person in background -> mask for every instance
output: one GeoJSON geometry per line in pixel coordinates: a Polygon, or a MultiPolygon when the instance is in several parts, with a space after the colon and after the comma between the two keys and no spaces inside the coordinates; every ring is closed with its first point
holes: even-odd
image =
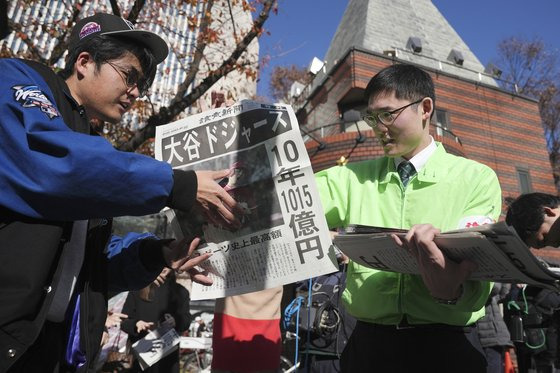
{"type": "Polygon", "coordinates": [[[120,327],[122,320],[128,317],[128,315],[121,313],[108,311],[107,313],[107,317],[105,323],[105,327],[103,333],[101,344],[101,346],[105,345],[108,342],[109,338],[109,334],[108,329],[114,327],[120,327]]]}
{"type": "MultiPolygon", "coordinates": [[[[510,330],[515,325],[511,322],[515,316],[521,318],[520,336],[515,342],[519,368],[520,373],[534,372],[541,373],[554,373],[560,365],[558,349],[560,345],[560,335],[559,331],[560,323],[560,292],[521,284],[512,288],[509,305],[510,321],[510,330]]],[[[506,223],[512,226],[520,237],[527,245],[536,249],[548,248],[559,248],[560,241],[560,197],[544,193],[530,193],[521,195],[509,205],[506,216],[506,223]]],[[[550,263],[537,256],[543,266],[550,267],[550,263]]]]}
{"type": "Polygon", "coordinates": [[[172,170],[171,165],[140,154],[116,151],[109,142],[94,133],[90,125],[91,119],[116,123],[151,86],[157,67],[168,55],[168,44],[155,33],[135,29],[130,22],[111,14],[98,14],[78,20],[69,36],[65,68],[57,75],[49,68],[36,62],[17,59],[0,59],[0,165],[0,300],[0,372],[84,372],[92,369],[98,352],[107,313],[107,291],[122,291],[142,288],[152,281],[166,266],[178,271],[189,271],[195,281],[207,283],[211,280],[194,267],[208,257],[189,258],[199,241],[163,241],[150,234],[132,234],[114,240],[107,246],[111,231],[111,217],[126,215],[144,215],[158,212],[166,206],[189,213],[196,207],[209,220],[234,228],[239,225],[237,203],[216,183],[230,171],[190,171],[172,170]]]}
{"type": "Polygon", "coordinates": [[[507,349],[514,346],[512,342],[508,328],[504,320],[502,310],[500,306],[507,297],[511,288],[511,284],[494,283],[492,290],[485,307],[485,316],[477,321],[477,329],[481,344],[485,352],[488,365],[487,368],[487,373],[505,373],[505,353],[507,349]]]}
{"type": "Polygon", "coordinates": [[[320,197],[330,229],[356,224],[393,228],[409,229],[405,237],[392,236],[397,244],[416,258],[420,275],[394,273],[371,269],[350,261],[343,301],[348,312],[358,320],[341,358],[341,371],[354,372],[486,372],[486,359],[474,325],[484,314],[484,306],[492,288],[489,282],[467,280],[476,264],[469,261],[457,263],[445,257],[434,241],[434,236],[442,231],[495,222],[500,214],[502,202],[499,182],[493,170],[483,164],[447,153],[442,144],[436,143],[429,133],[430,119],[435,110],[435,90],[431,76],[416,66],[404,64],[395,64],[383,69],[371,79],[365,90],[367,108],[362,119],[371,126],[385,154],[379,158],[332,168],[318,172],[316,178],[320,197]]]}
{"type": "MultiPolygon", "coordinates": [[[[341,295],[346,285],[346,270],[349,258],[336,248],[339,271],[312,279],[311,292],[313,306],[316,310],[315,319],[309,322],[314,326],[308,341],[307,332],[300,329],[301,340],[300,344],[301,362],[300,368],[305,372],[312,373],[336,373],[341,372],[340,363],[340,357],[353,331],[356,321],[346,310],[342,303],[341,295]],[[317,310],[323,310],[322,314],[317,310]]],[[[304,297],[308,297],[309,281],[303,281],[298,289],[304,297]]],[[[301,318],[305,314],[300,314],[300,327],[304,327],[301,318]]],[[[306,309],[299,312],[305,313],[306,309]]]]}
{"type": "MultiPolygon", "coordinates": [[[[171,270],[165,268],[153,283],[139,291],[129,292],[128,296],[123,307],[123,312],[129,316],[121,322],[121,329],[127,333],[132,344],[144,337],[150,331],[158,328],[163,332],[173,328],[180,334],[188,329],[191,320],[189,304],[190,300],[188,291],[181,285],[176,282],[174,274],[171,270]]],[[[130,372],[169,373],[179,373],[179,348],[175,350],[147,369],[142,370],[136,359],[130,372]]]]}
{"type": "Polygon", "coordinates": [[[543,193],[529,193],[520,196],[510,203],[506,215],[506,223],[514,228],[521,239],[529,246],[538,249],[548,246],[555,247],[560,246],[560,228],[557,222],[560,215],[560,197],[554,195],[543,193]]]}

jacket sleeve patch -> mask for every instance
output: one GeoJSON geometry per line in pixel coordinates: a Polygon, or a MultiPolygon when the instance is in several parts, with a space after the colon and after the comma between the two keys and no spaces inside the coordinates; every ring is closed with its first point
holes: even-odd
{"type": "Polygon", "coordinates": [[[61,117],[57,109],[38,86],[34,85],[16,85],[11,88],[14,90],[14,100],[20,104],[23,108],[32,108],[37,107],[50,119],[57,117],[61,117]]]}
{"type": "Polygon", "coordinates": [[[462,219],[461,220],[458,225],[457,229],[459,229],[475,227],[487,224],[492,224],[496,222],[490,217],[480,215],[482,216],[469,216],[462,219]]]}

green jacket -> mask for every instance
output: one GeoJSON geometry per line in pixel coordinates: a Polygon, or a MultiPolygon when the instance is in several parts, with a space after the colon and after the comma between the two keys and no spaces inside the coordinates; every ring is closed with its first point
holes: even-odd
{"type": "MultiPolygon", "coordinates": [[[[410,228],[413,224],[429,223],[443,231],[461,228],[473,223],[493,222],[499,218],[501,210],[501,191],[497,177],[492,169],[474,161],[448,154],[439,142],[437,148],[421,171],[411,179],[408,186],[404,189],[394,165],[393,159],[386,157],[330,168],[316,174],[319,193],[329,227],[333,228],[356,224],[395,228],[410,228]]],[[[444,323],[454,325],[470,325],[484,315],[484,306],[491,289],[491,282],[468,281],[465,285],[463,295],[456,305],[441,305],[431,297],[420,276],[374,270],[351,262],[348,269],[347,286],[343,296],[344,303],[351,314],[362,321],[384,324],[397,324],[406,315],[408,322],[413,324],[434,323],[444,323]]]]}

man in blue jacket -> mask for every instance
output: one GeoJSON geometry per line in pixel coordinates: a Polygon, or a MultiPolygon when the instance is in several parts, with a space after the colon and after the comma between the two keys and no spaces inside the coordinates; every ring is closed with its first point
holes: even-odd
{"type": "Polygon", "coordinates": [[[165,265],[179,271],[189,271],[195,281],[208,282],[208,278],[193,267],[208,257],[189,258],[199,241],[169,242],[148,234],[116,238],[108,244],[112,222],[107,217],[156,213],[165,206],[189,212],[195,206],[208,218],[231,227],[238,226],[236,202],[216,183],[229,171],[175,171],[167,164],[142,155],[117,151],[104,139],[92,133],[88,121],[93,118],[115,123],[150,86],[153,81],[157,65],[167,57],[168,49],[166,42],[154,33],[135,29],[127,20],[109,14],[98,14],[78,21],[70,36],[66,66],[59,76],[46,67],[35,62],[13,59],[0,59],[0,191],[0,371],[35,372],[90,371],[100,343],[106,312],[108,290],[140,289],[154,280],[165,265]]]}

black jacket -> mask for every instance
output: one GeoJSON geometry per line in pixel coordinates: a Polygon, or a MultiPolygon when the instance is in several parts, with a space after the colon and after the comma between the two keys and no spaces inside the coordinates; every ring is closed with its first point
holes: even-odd
{"type": "Polygon", "coordinates": [[[505,299],[509,291],[511,285],[499,283],[495,283],[485,308],[486,313],[484,317],[478,320],[476,324],[482,347],[503,346],[513,346],[509,331],[502,315],[499,302],[505,299]]]}

